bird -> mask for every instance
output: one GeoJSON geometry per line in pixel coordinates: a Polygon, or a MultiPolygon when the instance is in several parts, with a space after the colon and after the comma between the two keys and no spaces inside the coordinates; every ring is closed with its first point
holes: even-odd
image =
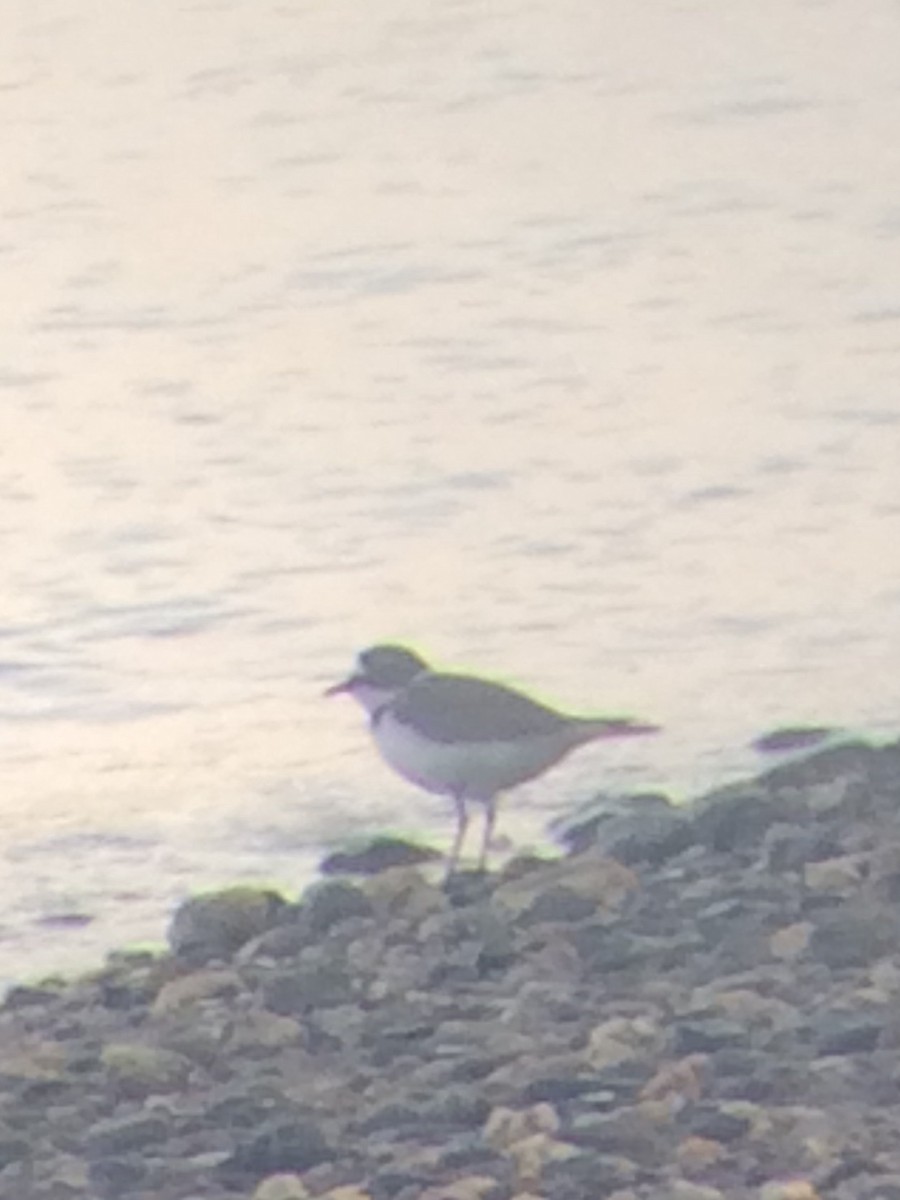
{"type": "Polygon", "coordinates": [[[590,717],[565,714],[507,685],[475,675],[434,671],[419,653],[402,645],[380,644],[361,651],[351,675],[327,689],[326,695],[349,694],[368,714],[371,735],[383,759],[403,778],[429,792],[449,796],[455,805],[456,831],[447,862],[447,878],[456,873],[469,821],[471,802],[483,804],[486,813],[477,870],[485,872],[496,819],[498,795],[543,773],[576,748],[594,740],[658,733],[658,726],[624,717],[590,717]]]}

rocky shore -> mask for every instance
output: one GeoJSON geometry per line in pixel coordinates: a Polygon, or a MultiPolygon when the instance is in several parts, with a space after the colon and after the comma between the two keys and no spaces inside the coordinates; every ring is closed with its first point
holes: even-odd
{"type": "Polygon", "coordinates": [[[900,1200],[900,747],[845,743],[710,796],[685,811],[649,796],[580,826],[564,860],[516,860],[489,878],[462,875],[446,890],[430,865],[397,865],[399,852],[383,853],[372,874],[331,875],[297,900],[243,888],[190,901],[174,916],[167,955],[118,954],[87,978],[15,987],[0,1008],[0,1200],[227,1200],[513,1200],[742,1200],[900,1200]]]}

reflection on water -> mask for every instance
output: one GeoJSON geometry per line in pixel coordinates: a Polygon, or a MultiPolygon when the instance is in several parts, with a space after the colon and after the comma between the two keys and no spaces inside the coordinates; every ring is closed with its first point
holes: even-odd
{"type": "Polygon", "coordinates": [[[90,961],[123,940],[161,936],[167,911],[186,891],[255,876],[299,887],[324,843],[361,828],[392,827],[443,838],[449,825],[441,802],[411,792],[377,763],[356,714],[320,698],[364,643],[409,639],[435,660],[510,679],[572,709],[633,712],[665,723],[664,738],[584,752],[508,802],[501,829],[517,843],[536,839],[548,817],[597,790],[662,786],[681,797],[756,766],[749,741],[777,724],[822,723],[878,732],[895,728],[899,685],[891,654],[898,632],[896,441],[900,303],[893,264],[900,230],[895,13],[839,1],[762,12],[751,3],[609,9],[577,1],[521,7],[363,5],[347,0],[320,10],[231,2],[167,11],[49,1],[0,42],[0,111],[6,155],[0,246],[4,335],[0,366],[0,699],[5,863],[0,978],[90,961]]]}

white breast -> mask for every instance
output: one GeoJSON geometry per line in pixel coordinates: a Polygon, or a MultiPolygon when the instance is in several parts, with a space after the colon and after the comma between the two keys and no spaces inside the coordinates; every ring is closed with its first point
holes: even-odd
{"type": "Polygon", "coordinates": [[[373,726],[373,735],[381,755],[394,770],[416,785],[434,793],[459,795],[471,799],[486,801],[500,792],[521,783],[546,769],[571,749],[575,741],[570,730],[565,729],[542,737],[513,741],[457,744],[433,742],[424,738],[407,725],[397,722],[388,711],[373,726]]]}

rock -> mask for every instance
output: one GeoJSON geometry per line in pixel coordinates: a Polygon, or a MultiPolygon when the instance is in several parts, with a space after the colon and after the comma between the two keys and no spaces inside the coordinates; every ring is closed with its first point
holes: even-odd
{"type": "Polygon", "coordinates": [[[807,864],[804,869],[804,882],[811,891],[832,893],[839,895],[848,895],[858,891],[865,874],[866,863],[861,855],[847,855],[807,864]]]}
{"type": "Polygon", "coordinates": [[[500,1150],[507,1150],[512,1146],[535,1134],[556,1134],[560,1128],[560,1120],[552,1105],[545,1103],[538,1103],[524,1110],[518,1110],[502,1106],[495,1108],[490,1112],[484,1127],[484,1137],[488,1144],[500,1150]]]}
{"type": "Polygon", "coordinates": [[[614,911],[620,907],[629,894],[638,888],[638,880],[633,872],[619,863],[592,849],[574,858],[548,864],[521,877],[500,883],[494,891],[493,904],[517,918],[534,921],[528,915],[548,902],[543,898],[555,892],[558,897],[570,897],[556,902],[566,905],[557,919],[564,921],[575,919],[600,911],[614,911]],[[578,916],[573,916],[571,896],[586,903],[579,907],[578,916]]]}
{"type": "Polygon", "coordinates": [[[299,1175],[292,1173],[278,1173],[263,1179],[254,1190],[252,1200],[310,1200],[310,1194],[299,1175]]]}
{"type": "Polygon", "coordinates": [[[169,1091],[185,1086],[191,1071],[191,1063],[181,1055],[163,1048],[144,1044],[119,1042],[106,1044],[101,1051],[100,1060],[120,1095],[133,1098],[144,1097],[154,1093],[169,1091]]]}
{"type": "Polygon", "coordinates": [[[319,1124],[298,1114],[292,1118],[280,1116],[261,1123],[259,1127],[238,1138],[233,1152],[220,1169],[220,1176],[230,1184],[239,1187],[245,1186],[245,1181],[272,1174],[301,1174],[315,1165],[332,1157],[332,1152],[319,1124]]]}
{"type": "Polygon", "coordinates": [[[96,1123],[89,1132],[87,1146],[89,1156],[94,1159],[124,1155],[132,1151],[143,1151],[149,1146],[158,1145],[169,1136],[170,1124],[160,1112],[140,1112],[111,1118],[96,1123]]]}
{"type": "Polygon", "coordinates": [[[769,946],[772,956],[779,959],[790,961],[794,961],[800,958],[807,950],[814,927],[811,922],[806,921],[794,923],[774,932],[770,939],[769,946]]]}
{"type": "Polygon", "coordinates": [[[91,1192],[105,1200],[116,1200],[131,1193],[144,1182],[147,1174],[147,1166],[138,1156],[105,1158],[91,1162],[87,1174],[91,1192]]]}
{"type": "Polygon", "coordinates": [[[593,805],[597,811],[587,816],[579,815],[561,831],[562,839],[572,853],[581,853],[593,847],[609,857],[627,865],[647,862],[657,865],[687,848],[693,839],[689,811],[676,807],[665,795],[654,793],[622,797],[600,797],[593,805]]]}
{"type": "Polygon", "coordinates": [[[660,1166],[668,1155],[666,1131],[654,1118],[648,1119],[646,1112],[636,1107],[624,1107],[611,1113],[577,1113],[560,1134],[563,1139],[579,1147],[588,1148],[605,1155],[621,1156],[644,1167],[660,1166]]]}
{"type": "Polygon", "coordinates": [[[429,1187],[420,1193],[422,1200],[490,1200],[499,1194],[497,1181],[491,1177],[474,1175],[461,1178],[448,1183],[433,1187],[429,1187]]]}
{"type": "Polygon", "coordinates": [[[414,868],[397,867],[387,870],[369,879],[362,885],[365,894],[371,902],[378,918],[383,921],[399,917],[412,922],[420,922],[433,913],[447,911],[450,907],[446,895],[437,887],[430,883],[414,868]]]}
{"type": "Polygon", "coordinates": [[[749,1031],[744,1024],[716,1016],[703,1017],[699,1016],[693,1019],[688,1019],[677,1022],[674,1028],[674,1052],[681,1056],[693,1055],[699,1053],[713,1053],[725,1047],[741,1046],[749,1042],[749,1031]]]}
{"type": "Polygon", "coordinates": [[[835,729],[823,726],[790,726],[771,731],[756,738],[751,746],[761,753],[780,753],[799,750],[805,750],[820,744],[837,733],[835,729]]]}
{"type": "Polygon", "coordinates": [[[213,959],[227,959],[246,942],[272,927],[285,903],[284,899],[274,891],[246,886],[235,887],[194,897],[184,902],[175,912],[168,931],[168,941],[174,955],[198,966],[213,959]]]}
{"type": "Polygon", "coordinates": [[[813,927],[808,946],[809,955],[833,969],[842,968],[863,967],[894,951],[900,940],[897,916],[885,908],[845,904],[837,908],[825,910],[811,915],[813,927]]]}
{"type": "Polygon", "coordinates": [[[151,1200],[227,1200],[416,1200],[546,1198],[557,1200],[762,1200],[887,1200],[900,1191],[900,1066],[900,744],[792,764],[678,813],[672,825],[691,837],[678,853],[633,849],[640,875],[594,848],[562,861],[520,857],[495,875],[467,873],[446,891],[410,867],[391,868],[356,883],[334,877],[272,913],[257,905],[261,928],[217,965],[172,956],[119,955],[85,978],[15,991],[0,1009],[0,1200],[151,1200]]]}
{"type": "Polygon", "coordinates": [[[662,1052],[666,1042],[666,1033],[656,1021],[649,1017],[627,1018],[612,1018],[596,1027],[590,1033],[584,1059],[596,1070],[634,1060],[643,1061],[657,1058],[662,1052]]]}
{"type": "Polygon", "coordinates": [[[262,999],[267,1008],[282,1016],[294,1016],[306,1014],[320,1008],[330,1008],[350,1003],[354,999],[355,987],[354,982],[344,963],[314,949],[305,952],[297,966],[280,968],[266,977],[262,985],[262,999]]]}
{"type": "Polygon", "coordinates": [[[637,1164],[623,1155],[599,1153],[592,1150],[585,1151],[575,1147],[575,1153],[570,1157],[549,1162],[543,1169],[539,1196],[544,1200],[595,1200],[599,1197],[612,1200],[617,1196],[622,1200],[637,1200],[637,1193],[630,1191],[631,1186],[636,1183],[642,1173],[637,1164]]]}
{"type": "Polygon", "coordinates": [[[361,888],[343,880],[334,880],[316,885],[309,889],[299,910],[299,917],[314,939],[318,939],[331,928],[345,921],[355,918],[369,918],[374,912],[372,901],[361,888]]]}
{"type": "Polygon", "coordinates": [[[398,867],[413,867],[440,860],[444,857],[440,851],[402,839],[382,836],[373,838],[366,843],[354,848],[334,852],[321,861],[320,868],[323,874],[342,874],[373,875],[398,867]]]}
{"type": "Polygon", "coordinates": [[[820,1200],[819,1194],[810,1181],[802,1179],[792,1179],[779,1182],[775,1181],[764,1184],[759,1191],[759,1200],[820,1200]]]}
{"type": "Polygon", "coordinates": [[[263,1058],[276,1051],[307,1044],[306,1028],[301,1023],[293,1018],[264,1010],[250,1010],[242,1015],[241,1020],[234,1023],[227,1041],[228,1052],[236,1054],[251,1054],[263,1058]]]}
{"type": "Polygon", "coordinates": [[[244,989],[244,982],[237,973],[228,968],[210,968],[193,972],[170,981],[161,988],[152,1005],[151,1013],[154,1018],[164,1018],[182,1009],[191,1007],[214,998],[233,998],[244,989]]]}
{"type": "Polygon", "coordinates": [[[768,829],[783,817],[783,809],[774,795],[756,785],[739,785],[712,793],[691,812],[692,839],[717,852],[748,853],[761,843],[768,829]]]}
{"type": "Polygon", "coordinates": [[[878,1013],[873,1013],[837,1010],[819,1013],[814,1023],[817,1053],[822,1056],[831,1055],[841,1055],[870,1052],[876,1048],[883,1030],[883,1020],[878,1013]]]}
{"type": "Polygon", "coordinates": [[[674,1180],[669,1183],[664,1191],[660,1193],[659,1200],[724,1200],[724,1194],[717,1188],[692,1182],[687,1180],[674,1180]]]}

